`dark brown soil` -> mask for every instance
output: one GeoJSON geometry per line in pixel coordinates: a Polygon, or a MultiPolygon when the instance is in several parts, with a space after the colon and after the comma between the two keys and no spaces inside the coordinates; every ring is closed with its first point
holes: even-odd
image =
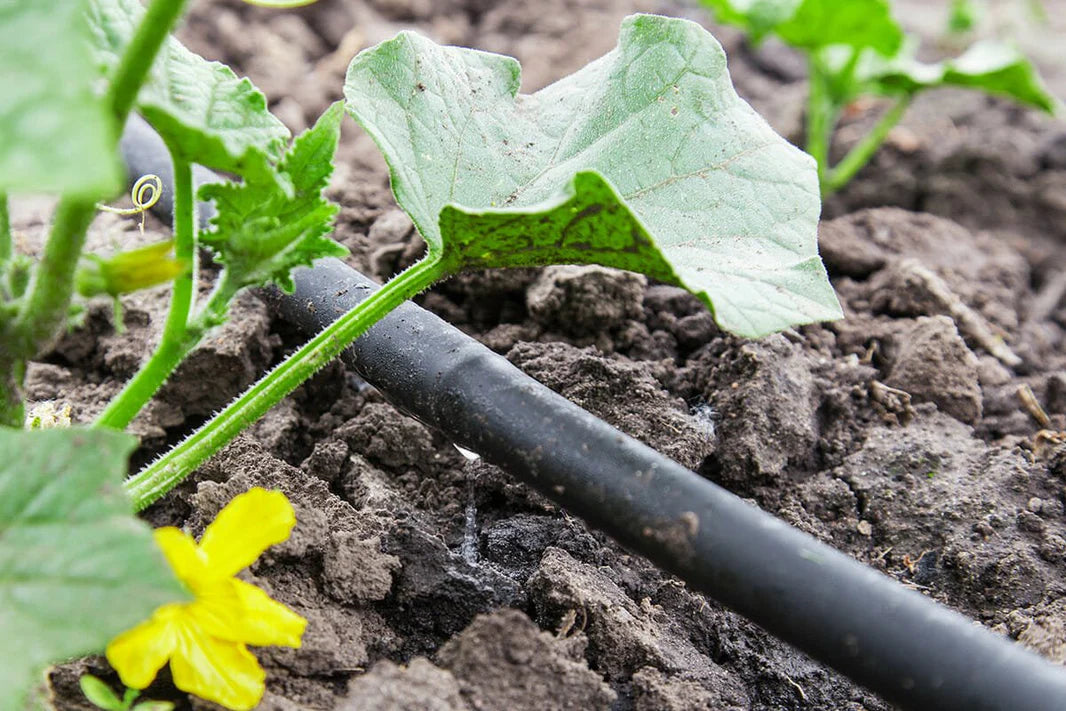
{"type": "MultiPolygon", "coordinates": [[[[999,101],[961,92],[940,92],[921,99],[872,165],[826,208],[820,246],[848,317],[753,342],[723,335],[693,296],[609,269],[564,267],[458,277],[422,297],[423,303],[588,410],[822,540],[1063,664],[1066,658],[1066,485],[1066,397],[1066,125],[999,101]],[[1041,426],[1017,394],[1026,385],[1051,418],[1041,426]]],[[[299,523],[293,537],[254,565],[248,577],[310,620],[302,650],[259,650],[269,674],[264,709],[519,710],[580,709],[883,710],[887,705],[627,552],[492,466],[465,458],[444,438],[394,410],[374,389],[333,364],[147,514],[155,524],[178,524],[197,534],[229,498],[253,485],[280,488],[294,501],[299,523]]],[[[353,52],[411,26],[447,42],[517,55],[523,62],[525,90],[535,89],[611,49],[620,17],[637,10],[708,19],[698,11],[664,0],[325,0],[297,12],[273,13],[229,1],[195,4],[183,37],[195,50],[236,65],[276,100],[275,110],[297,130],[340,95],[343,72],[353,52]]],[[[201,347],[133,428],[144,438],[143,461],[211,414],[300,341],[253,293],[242,297],[230,322],[201,347]]],[[[153,292],[126,300],[126,332],[115,332],[108,304],[91,306],[84,324],[28,373],[30,397],[72,401],[77,419],[89,420],[144,358],[162,322],[167,295],[153,292]]],[[[351,264],[382,279],[416,258],[422,246],[391,198],[385,166],[368,139],[348,124],[333,193],[343,206],[337,236],[352,249],[351,264]]],[[[737,88],[787,136],[799,136],[805,87],[796,57],[772,44],[755,53],[733,31],[715,30],[728,51],[737,88]]],[[[59,709],[85,709],[75,679],[85,668],[113,680],[100,659],[59,666],[52,677],[59,709]]],[[[23,204],[16,220],[30,249],[42,227],[43,206],[23,204]]],[[[133,229],[105,216],[94,227],[94,245],[105,245],[133,229]]],[[[146,696],[177,700],[180,708],[211,706],[179,695],[162,677],[146,696]]],[[[1066,84],[1053,69],[1054,87],[1066,99],[1066,84]]]]}

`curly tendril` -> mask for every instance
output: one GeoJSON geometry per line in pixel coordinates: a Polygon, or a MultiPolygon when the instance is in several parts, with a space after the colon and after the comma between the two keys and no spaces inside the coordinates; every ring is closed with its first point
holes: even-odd
{"type": "Polygon", "coordinates": [[[160,177],[154,174],[147,174],[140,177],[134,184],[131,190],[132,208],[116,208],[99,202],[96,206],[99,210],[123,216],[141,215],[140,230],[143,235],[145,224],[145,213],[159,201],[163,191],[163,185],[160,177]]]}

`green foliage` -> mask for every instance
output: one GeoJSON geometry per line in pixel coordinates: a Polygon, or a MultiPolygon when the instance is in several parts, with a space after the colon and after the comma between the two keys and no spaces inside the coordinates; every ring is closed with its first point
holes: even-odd
{"type": "Polygon", "coordinates": [[[713,37],[693,22],[641,14],[625,20],[616,50],[532,96],[518,96],[520,66],[512,58],[442,46],[409,32],[356,56],[345,83],[348,110],[377,142],[390,166],[396,199],[412,218],[434,253],[446,260],[450,269],[586,261],[632,269],[685,286],[705,300],[723,329],[755,337],[795,324],[841,317],[840,310],[817,255],[816,230],[820,207],[814,166],[737,97],[728,77],[724,53],[713,37]]]}
{"type": "Polygon", "coordinates": [[[978,24],[980,12],[973,0],[951,0],[949,15],[947,26],[948,32],[952,34],[963,34],[972,30],[978,24]]]}
{"type": "Polygon", "coordinates": [[[843,2],[836,0],[803,0],[793,15],[772,30],[787,43],[801,48],[814,49],[831,45],[845,45],[860,49],[868,48],[885,55],[891,55],[899,49],[903,41],[903,32],[891,15],[891,7],[888,0],[850,0],[843,2]]]}
{"type": "Polygon", "coordinates": [[[172,711],[174,707],[173,702],[149,700],[133,704],[140,694],[138,689],[126,689],[121,700],[110,687],[101,680],[91,675],[86,674],[79,677],[79,685],[83,693],[92,704],[103,711],[172,711]]]}
{"type": "Polygon", "coordinates": [[[133,704],[140,694],[140,690],[127,688],[121,700],[110,687],[101,680],[91,675],[86,674],[79,677],[79,685],[86,698],[95,706],[105,711],[150,711],[172,711],[174,706],[173,702],[149,700],[133,704]]]}
{"type": "Polygon", "coordinates": [[[0,611],[0,657],[5,661],[0,667],[0,711],[18,710],[26,693],[37,681],[37,670],[55,660],[99,650],[116,634],[140,621],[160,605],[182,599],[184,593],[154,543],[149,528],[132,515],[130,503],[121,487],[128,456],[136,444],[135,438],[117,432],[68,428],[21,431],[0,428],[0,611]]]}
{"type": "Polygon", "coordinates": [[[949,86],[979,89],[989,93],[1000,95],[1051,113],[1056,112],[1058,102],[1046,89],[1031,62],[1012,46],[997,41],[987,40],[975,43],[957,58],[937,63],[923,63],[914,58],[913,51],[907,51],[887,60],[872,54],[865,54],[856,70],[856,84],[870,92],[884,95],[911,94],[927,89],[949,86]]]}
{"type": "Polygon", "coordinates": [[[710,8],[720,22],[737,26],[746,31],[754,42],[758,42],[780,25],[793,17],[803,0],[704,0],[704,4],[710,8]]]}
{"type": "Polygon", "coordinates": [[[310,265],[314,259],[326,256],[345,256],[348,250],[328,237],[338,207],[324,198],[323,194],[333,170],[332,160],[338,142],[343,106],[339,101],[328,109],[314,126],[296,139],[291,149],[279,162],[274,173],[265,178],[249,177],[243,184],[215,184],[204,186],[199,193],[202,199],[214,201],[218,212],[212,221],[213,231],[202,234],[201,242],[215,253],[216,260],[226,267],[226,280],[235,288],[264,285],[272,282],[291,292],[293,287],[290,272],[295,266],[310,265]]]}
{"type": "Polygon", "coordinates": [[[839,44],[860,48],[870,47],[885,55],[890,55],[897,51],[903,39],[903,32],[892,16],[888,0],[778,0],[704,0],[705,5],[712,9],[720,22],[735,25],[747,31],[755,42],[770,34],[775,34],[794,46],[810,49],[839,44]]]}
{"type": "Polygon", "coordinates": [[[113,147],[116,136],[102,99],[92,91],[93,72],[83,0],[35,0],[0,4],[0,115],[0,192],[15,191],[66,192],[96,199],[119,191],[123,177],[113,147]]]}
{"type": "MultiPolygon", "coordinates": [[[[265,96],[246,79],[238,79],[230,68],[216,62],[209,62],[190,51],[171,36],[161,49],[137,98],[137,109],[162,136],[175,157],[246,177],[270,175],[268,161],[278,159],[290,134],[284,125],[268,111],[265,96]]],[[[115,69],[144,13],[139,0],[91,0],[89,15],[96,61],[101,76],[115,69]]]]}
{"type": "MultiPolygon", "coordinates": [[[[442,48],[409,33],[364,53],[352,63],[346,93],[349,107],[386,152],[398,198],[430,244],[430,256],[371,296],[157,464],[163,478],[134,479],[140,505],[169,488],[387,312],[448,272],[475,268],[586,261],[640,271],[700,294],[722,326],[737,333],[758,336],[796,323],[839,317],[840,310],[816,252],[819,203],[813,162],[774,133],[735,93],[726,72],[725,55],[713,38],[692,22],[642,15],[625,21],[618,49],[587,68],[532,96],[518,96],[519,68],[514,60],[469,50],[442,48]]],[[[39,667],[68,656],[100,650],[115,635],[183,594],[129,502],[119,490],[133,440],[106,428],[125,426],[210,327],[220,322],[229,301],[241,288],[272,282],[291,290],[290,270],[345,250],[327,237],[338,208],[324,198],[345,107],[335,104],[286,150],[288,131],[267,109],[265,97],[225,67],[203,60],[166,36],[184,0],[153,0],[146,13],[139,0],[88,0],[90,54],[69,75],[76,94],[69,100],[95,111],[77,131],[92,131],[95,121],[105,128],[96,148],[105,158],[114,154],[115,130],[132,104],[162,135],[174,159],[175,259],[168,258],[169,243],[95,261],[94,270],[82,271],[84,291],[113,294],[174,278],[173,298],[159,347],[99,419],[100,429],[15,430],[25,420],[16,396],[29,348],[0,363],[0,711],[20,707],[39,667]],[[218,207],[210,232],[198,237],[191,167],[195,162],[238,176],[236,183],[207,186],[200,194],[218,207]],[[208,246],[224,268],[218,286],[196,309],[194,271],[197,247],[208,246]],[[107,84],[109,117],[93,92],[107,84]]],[[[19,325],[46,310],[65,311],[85,230],[93,215],[93,201],[64,200],[42,264],[18,308],[19,325]]],[[[90,676],[81,680],[88,699],[107,711],[163,711],[162,701],[135,704],[136,692],[122,696],[90,676]]],[[[4,239],[4,297],[20,298],[27,287],[4,239]]],[[[32,20],[23,37],[9,38],[23,55],[52,19],[22,8],[32,20]]],[[[59,164],[59,182],[44,186],[80,191],[87,183],[62,183],[69,157],[43,152],[56,145],[29,147],[59,164]]],[[[34,108],[56,99],[37,84],[16,87],[34,108]]],[[[60,22],[82,17],[53,0],[44,0],[60,22]]],[[[32,424],[62,424],[65,413],[35,413],[32,424]]],[[[19,341],[45,344],[55,328],[19,341]]],[[[42,187],[33,183],[0,183],[0,189],[42,187]]]]}
{"type": "Polygon", "coordinates": [[[124,699],[119,699],[115,692],[99,678],[87,674],[79,677],[79,686],[86,698],[95,706],[106,711],[125,711],[129,706],[124,699]]]}
{"type": "MultiPolygon", "coordinates": [[[[995,42],[978,42],[957,58],[934,64],[921,63],[915,58],[916,40],[906,36],[891,15],[889,0],[850,0],[846,3],[833,0],[703,0],[721,22],[743,27],[756,42],[770,33],[809,54],[811,93],[807,119],[807,148],[819,163],[821,189],[826,194],[843,186],[870,158],[902,116],[912,96],[922,90],[946,86],[965,87],[1000,95],[1051,113],[1059,111],[1060,103],[1045,89],[1030,61],[1010,46],[995,42]],[[835,169],[828,165],[829,141],[841,111],[847,103],[864,94],[893,96],[897,103],[864,139],[860,140],[835,169]]],[[[954,3],[955,22],[965,24],[968,3],[954,3]]]]}

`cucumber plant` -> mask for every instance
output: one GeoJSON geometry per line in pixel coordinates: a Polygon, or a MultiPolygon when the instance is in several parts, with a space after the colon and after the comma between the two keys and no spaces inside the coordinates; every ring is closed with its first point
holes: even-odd
{"type": "MultiPolygon", "coordinates": [[[[641,14],[624,20],[616,50],[537,94],[519,95],[520,67],[512,58],[440,45],[409,32],[364,51],[351,62],[344,97],[294,142],[256,88],[224,66],[201,59],[168,35],[183,11],[184,0],[154,0],[145,8],[136,0],[18,0],[0,7],[0,74],[17,78],[0,92],[0,456],[0,607],[17,612],[0,618],[0,653],[19,662],[0,670],[1,687],[14,691],[0,708],[19,708],[42,664],[98,649],[156,607],[185,594],[133,513],[157,499],[401,302],[462,270],[585,262],[632,270],[687,288],[701,298],[724,330],[750,337],[842,315],[816,250],[819,186],[815,162],[776,134],[732,89],[722,49],[710,34],[690,21],[641,14]],[[205,334],[225,320],[228,305],[241,290],[272,283],[289,290],[291,269],[346,250],[328,237],[337,208],[324,197],[345,110],[376,140],[390,166],[394,195],[427,241],[428,254],[285,360],[201,428],[119,487],[134,440],[121,432],[205,334]],[[134,109],[161,134],[174,163],[174,258],[158,246],[125,255],[122,269],[93,271],[96,292],[115,294],[159,280],[127,278],[139,269],[173,278],[170,306],[159,345],[92,426],[26,430],[21,388],[27,362],[46,353],[68,321],[85,239],[97,202],[114,196],[121,180],[115,151],[121,126],[134,109]],[[61,194],[44,252],[37,261],[17,253],[7,220],[7,194],[33,191],[61,194]],[[234,176],[234,182],[203,186],[198,198],[214,201],[217,213],[206,231],[199,230],[191,167],[199,163],[234,176]],[[221,268],[209,295],[197,304],[201,247],[221,268]],[[58,52],[39,61],[37,49],[46,39],[58,52]],[[128,281],[107,284],[108,275],[121,272],[128,281]]],[[[260,0],[260,4],[291,6],[300,2],[260,0]]]]}
{"type": "Polygon", "coordinates": [[[840,190],[866,165],[904,115],[916,94],[924,90],[952,86],[975,89],[1006,97],[1052,114],[1062,112],[1061,103],[1047,91],[1032,63],[1011,45],[991,40],[978,41],[956,58],[930,64],[917,59],[918,39],[905,33],[891,14],[890,0],[851,0],[845,3],[829,0],[702,0],[720,22],[741,27],[756,44],[771,34],[806,55],[809,74],[809,94],[806,117],[806,151],[818,161],[819,182],[824,196],[840,190]],[[877,122],[836,165],[830,165],[829,153],[833,132],[845,107],[862,96],[889,97],[893,102],[877,122]]]}

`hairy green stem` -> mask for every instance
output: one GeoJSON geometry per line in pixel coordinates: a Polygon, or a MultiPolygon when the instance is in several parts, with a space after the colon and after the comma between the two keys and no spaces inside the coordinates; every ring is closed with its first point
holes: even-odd
{"type": "Polygon", "coordinates": [[[406,300],[420,292],[446,274],[446,263],[437,255],[431,255],[398,275],[364,301],[328,327],[266,375],[206,424],[149,466],[127,481],[125,485],[133,500],[136,510],[141,510],[169,491],[211,456],[231,441],[243,430],[339,354],[353,341],[379,320],[406,300]]]}
{"type": "Polygon", "coordinates": [[[97,426],[121,429],[126,427],[156,393],[202,336],[203,329],[189,329],[189,318],[195,297],[196,219],[195,192],[191,164],[172,153],[174,172],[174,221],[175,257],[190,265],[190,270],[174,280],[170,307],[160,342],[153,354],[123,389],[108,405],[95,422],[97,426]]]}
{"type": "Polygon", "coordinates": [[[42,257],[36,268],[28,296],[23,300],[15,325],[16,350],[19,357],[29,359],[48,347],[57,336],[66,322],[73,289],[73,278],[83,246],[87,229],[97,211],[93,203],[67,197],[61,200],[56,210],[51,231],[42,257]]]}
{"type": "Polygon", "coordinates": [[[829,88],[829,78],[823,70],[819,61],[812,55],[809,59],[809,91],[806,124],[807,141],[806,150],[817,162],[819,182],[823,181],[828,171],[829,152],[832,134],[839,116],[840,106],[832,100],[829,88]]]}
{"type": "Polygon", "coordinates": [[[912,100],[912,94],[906,94],[899,97],[868,134],[861,139],[847,154],[821,181],[823,198],[838,190],[848,183],[862,167],[866,165],[885,140],[892,128],[896,126],[904,115],[912,100]]]}
{"type": "Polygon", "coordinates": [[[10,259],[13,250],[12,245],[12,235],[10,225],[8,195],[4,192],[0,191],[0,265],[10,259]]]}
{"type": "MultiPolygon", "coordinates": [[[[32,358],[51,344],[66,322],[74,284],[74,273],[83,248],[87,229],[96,212],[95,201],[67,196],[60,201],[45,250],[18,315],[14,336],[17,355],[22,359],[32,358]]],[[[107,99],[115,124],[115,143],[159,49],[182,12],[186,0],[154,0],[125,51],[109,87],[107,99]]]]}

